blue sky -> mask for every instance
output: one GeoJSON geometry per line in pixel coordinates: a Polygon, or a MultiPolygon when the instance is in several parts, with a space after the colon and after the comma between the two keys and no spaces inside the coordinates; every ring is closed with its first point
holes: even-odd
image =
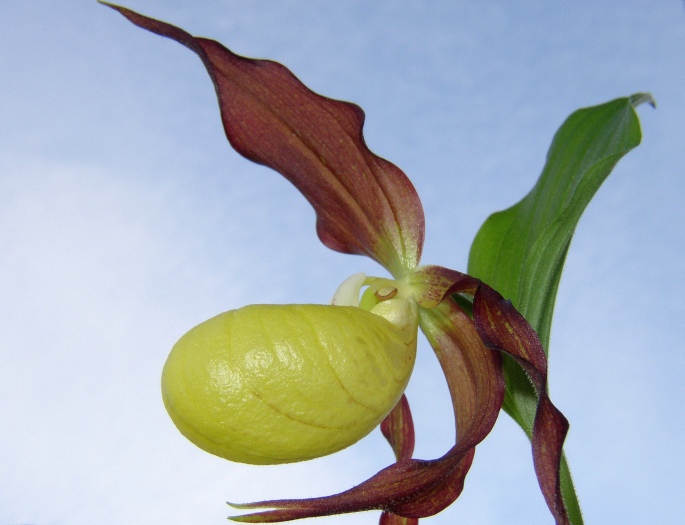
{"type": "MultiPolygon", "coordinates": [[[[378,432],[340,454],[297,465],[262,468],[233,464],[204,453],[179,435],[163,409],[158,379],[169,348],[187,329],[217,313],[251,303],[327,302],[338,284],[352,273],[384,274],[373,262],[325,250],[314,234],[313,211],[281,177],[232,153],[224,138],[211,84],[198,58],[177,44],[135,28],[118,15],[90,0],[40,1],[3,4],[0,20],[0,457],[0,525],[225,523],[227,501],[322,495],[353,486],[393,460],[378,432]]],[[[426,208],[427,236],[423,261],[464,270],[471,240],[488,214],[520,200],[537,178],[554,131],[573,110],[641,91],[652,91],[659,108],[639,107],[644,143],[621,161],[588,209],[574,237],[559,293],[551,344],[550,383],[552,398],[572,423],[566,449],[587,523],[679,523],[685,510],[684,415],[684,237],[685,9],[680,1],[483,2],[175,1],[132,0],[127,6],[221,42],[240,54],[279,60],[319,93],[359,103],[367,113],[365,135],[371,150],[400,166],[414,182],[426,208]]],[[[462,498],[427,524],[551,524],[533,474],[528,441],[505,414],[479,449],[462,498]]],[[[437,457],[450,447],[453,435],[449,398],[430,350],[423,345],[408,392],[417,424],[417,457],[437,457]]],[[[377,513],[321,519],[329,524],[376,524],[377,513]]]]}

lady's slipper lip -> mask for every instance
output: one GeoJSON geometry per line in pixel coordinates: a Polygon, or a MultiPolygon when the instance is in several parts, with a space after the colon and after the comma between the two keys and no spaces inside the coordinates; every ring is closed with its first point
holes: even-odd
{"type": "Polygon", "coordinates": [[[415,304],[398,298],[380,303],[372,312],[351,306],[305,304],[295,305],[252,305],[222,313],[191,329],[174,346],[164,367],[162,389],[165,406],[176,426],[189,440],[206,451],[229,460],[255,464],[274,464],[308,460],[337,452],[353,444],[376,428],[401,398],[412,371],[415,360],[418,323],[415,304]]]}

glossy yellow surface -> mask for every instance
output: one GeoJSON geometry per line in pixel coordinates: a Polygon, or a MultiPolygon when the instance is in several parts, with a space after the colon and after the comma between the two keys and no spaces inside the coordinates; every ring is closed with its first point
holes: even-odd
{"type": "Polygon", "coordinates": [[[379,304],[381,316],[352,306],[304,305],[254,305],[223,313],[193,328],[176,343],[164,367],[162,389],[165,406],[176,426],[190,440],[204,450],[230,460],[256,464],[270,464],[300,461],[329,454],[351,445],[373,430],[393,407],[406,387],[415,360],[416,346],[416,327],[415,306],[395,300],[379,304]]]}

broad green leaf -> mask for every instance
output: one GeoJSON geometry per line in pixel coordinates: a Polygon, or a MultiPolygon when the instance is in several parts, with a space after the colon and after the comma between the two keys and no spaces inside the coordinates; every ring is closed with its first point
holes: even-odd
{"type": "MultiPolygon", "coordinates": [[[[491,215],[479,230],[470,251],[468,273],[483,280],[512,302],[518,311],[523,314],[536,331],[547,353],[555,299],[564,262],[575,228],[585,208],[620,159],[641,142],[641,131],[634,107],[643,102],[654,104],[650,94],[638,94],[574,112],[564,123],[553,139],[542,174],[529,194],[511,208],[491,215]]],[[[531,381],[519,365],[510,359],[505,359],[506,392],[504,407],[530,438],[538,400],[531,381]]],[[[582,524],[582,518],[566,461],[562,459],[562,489],[571,523],[582,524]]]]}

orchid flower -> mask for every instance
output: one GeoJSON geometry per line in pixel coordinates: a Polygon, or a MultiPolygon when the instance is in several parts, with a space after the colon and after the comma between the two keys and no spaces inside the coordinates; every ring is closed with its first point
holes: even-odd
{"type": "MultiPolygon", "coordinates": [[[[210,348],[241,322],[254,326],[288,324],[294,311],[263,306],[223,314],[192,331],[177,344],[165,368],[165,403],[180,430],[202,448],[229,459],[254,463],[292,461],[319,456],[344,448],[378,425],[394,452],[397,461],[355,487],[332,496],[296,500],[273,500],[232,506],[254,512],[230,518],[240,522],[274,522],[375,509],[381,511],[381,525],[411,524],[441,511],[458,499],[474,457],[475,448],[490,432],[503,405],[530,434],[536,477],[556,524],[580,523],[572,484],[562,497],[562,463],[563,444],[569,424],[548,396],[546,346],[556,285],[574,226],[584,206],[619,158],[640,141],[632,119],[618,141],[585,134],[586,143],[600,144],[571,167],[569,188],[591,188],[575,194],[544,180],[516,207],[491,217],[480,232],[470,258],[474,273],[498,287],[496,272],[525,274],[532,266],[533,276],[525,282],[499,279],[502,288],[522,311],[481,279],[445,267],[420,264],[424,235],[424,213],[417,193],[407,176],[396,166],[369,151],[362,134],[364,113],[357,105],[320,96],[303,85],[287,68],[275,62],[240,57],[213,40],[195,37],[176,27],[107,3],[137,26],[181,43],[199,56],[214,83],[226,136],[234,149],[248,159],[277,170],[302,193],[316,211],[316,232],[324,245],[339,252],[369,256],[387,270],[393,279],[355,275],[342,285],[329,305],[297,312],[318,329],[316,338],[301,335],[301,345],[310,349],[318,345],[357,352],[353,339],[367,329],[371,334],[366,342],[375,353],[386,351],[391,336],[406,347],[396,387],[388,391],[373,390],[382,402],[362,430],[346,435],[329,447],[282,445],[288,454],[269,457],[270,438],[248,453],[235,444],[251,418],[238,419],[233,430],[206,417],[210,429],[198,430],[183,415],[186,391],[172,386],[186,383],[199,348],[210,348]],[[436,460],[413,459],[414,431],[409,405],[403,391],[411,371],[417,325],[425,335],[436,354],[447,381],[454,409],[456,440],[454,446],[436,460]],[[535,223],[524,220],[541,197],[551,206],[535,223]],[[496,245],[510,248],[497,262],[490,251],[478,247],[496,245]],[[514,240],[506,235],[507,228],[520,231],[514,240]],[[236,431],[231,439],[215,436],[236,431]],[[353,318],[339,317],[354,308],[353,318]],[[557,218],[564,213],[573,215],[573,220],[557,218]],[[557,206],[558,193],[567,201],[557,206]],[[534,320],[535,330],[522,314],[534,320]]],[[[651,98],[644,94],[602,105],[605,122],[614,114],[632,115],[632,107],[651,98]]],[[[236,348],[269,343],[265,334],[242,331],[229,342],[236,348]]],[[[356,370],[349,381],[379,380],[375,372],[356,370]]],[[[585,121],[589,130],[598,128],[587,113],[577,114],[574,126],[585,121]]],[[[248,440],[268,433],[267,426],[256,426],[248,440]]],[[[565,165],[552,148],[547,161],[565,165]]],[[[565,142],[560,130],[555,143],[565,142]]]]}

